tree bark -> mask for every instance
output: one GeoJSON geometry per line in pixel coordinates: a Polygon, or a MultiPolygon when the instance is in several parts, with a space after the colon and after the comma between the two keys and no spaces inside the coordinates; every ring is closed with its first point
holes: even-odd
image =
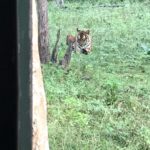
{"type": "Polygon", "coordinates": [[[32,0],[32,107],[33,105],[32,110],[32,130],[33,128],[32,134],[33,132],[32,139],[32,150],[49,150],[48,137],[47,115],[47,108],[46,97],[45,95],[43,81],[41,69],[40,62],[38,47],[38,17],[36,7],[36,0],[32,0]]]}
{"type": "Polygon", "coordinates": [[[39,41],[39,48],[40,60],[42,64],[48,63],[50,60],[49,44],[49,40],[48,27],[48,4],[47,0],[37,0],[38,4],[38,21],[39,19],[38,23],[39,41]]]}

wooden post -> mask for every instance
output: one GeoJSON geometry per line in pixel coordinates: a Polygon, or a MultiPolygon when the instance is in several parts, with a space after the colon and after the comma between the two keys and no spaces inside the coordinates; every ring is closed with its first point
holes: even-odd
{"type": "Polygon", "coordinates": [[[43,80],[42,75],[40,61],[38,46],[38,18],[36,6],[37,5],[36,0],[32,0],[32,62],[33,60],[32,67],[32,90],[33,88],[32,95],[33,104],[32,112],[33,116],[31,117],[33,118],[32,123],[33,130],[32,145],[32,150],[49,150],[48,137],[47,117],[47,107],[46,98],[44,90],[43,80]]]}

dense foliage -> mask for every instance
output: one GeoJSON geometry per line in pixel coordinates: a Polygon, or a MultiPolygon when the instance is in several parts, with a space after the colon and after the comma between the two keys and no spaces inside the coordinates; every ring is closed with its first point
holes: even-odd
{"type": "Polygon", "coordinates": [[[93,52],[89,55],[73,54],[70,69],[68,72],[53,64],[48,64],[43,66],[43,70],[45,86],[48,103],[48,115],[49,139],[52,150],[146,150],[150,149],[150,70],[150,27],[149,23],[150,19],[150,11],[149,6],[141,3],[136,3],[132,4],[126,3],[124,7],[111,8],[107,7],[105,8],[94,6],[87,2],[84,3],[76,2],[67,3],[67,8],[58,8],[55,4],[50,2],[49,5],[49,20],[51,43],[51,47],[53,47],[56,40],[56,34],[58,29],[61,28],[61,35],[59,53],[60,58],[66,49],[66,43],[65,39],[67,34],[76,34],[76,28],[79,27],[79,29],[85,28],[90,29],[93,41],[93,52]]]}

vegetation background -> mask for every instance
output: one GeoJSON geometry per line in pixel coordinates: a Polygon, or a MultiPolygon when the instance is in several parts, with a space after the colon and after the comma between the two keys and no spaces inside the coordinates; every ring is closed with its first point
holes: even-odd
{"type": "Polygon", "coordinates": [[[48,116],[49,138],[50,145],[52,150],[150,150],[150,144],[150,63],[150,2],[147,0],[80,0],[65,0],[65,8],[58,8],[54,1],[49,1],[49,13],[50,47],[53,48],[55,43],[57,30],[61,28],[61,36],[59,50],[59,57],[62,57],[66,49],[66,38],[67,34],[76,34],[76,28],[82,29],[85,28],[90,30],[92,36],[93,48],[92,54],[86,55],[73,53],[69,71],[65,71],[56,65],[50,63],[43,66],[43,70],[45,87],[48,103],[48,116]],[[104,5],[113,4],[123,5],[118,7],[98,7],[102,4],[104,5]]]}

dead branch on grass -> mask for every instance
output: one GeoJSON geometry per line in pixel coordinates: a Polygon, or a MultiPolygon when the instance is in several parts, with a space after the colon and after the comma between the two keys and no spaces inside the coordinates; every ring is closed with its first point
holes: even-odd
{"type": "Polygon", "coordinates": [[[72,50],[73,46],[72,47],[73,43],[74,42],[69,42],[68,45],[68,47],[66,51],[62,60],[58,60],[58,45],[60,38],[60,28],[57,33],[57,37],[55,45],[52,52],[51,62],[54,63],[58,63],[59,61],[59,65],[62,66],[63,69],[67,69],[69,65],[70,64],[72,51],[73,49],[72,50]]]}
{"type": "Polygon", "coordinates": [[[51,61],[53,63],[57,63],[58,61],[58,45],[60,38],[60,29],[58,29],[57,33],[57,37],[56,42],[54,48],[52,52],[51,61]]]}

